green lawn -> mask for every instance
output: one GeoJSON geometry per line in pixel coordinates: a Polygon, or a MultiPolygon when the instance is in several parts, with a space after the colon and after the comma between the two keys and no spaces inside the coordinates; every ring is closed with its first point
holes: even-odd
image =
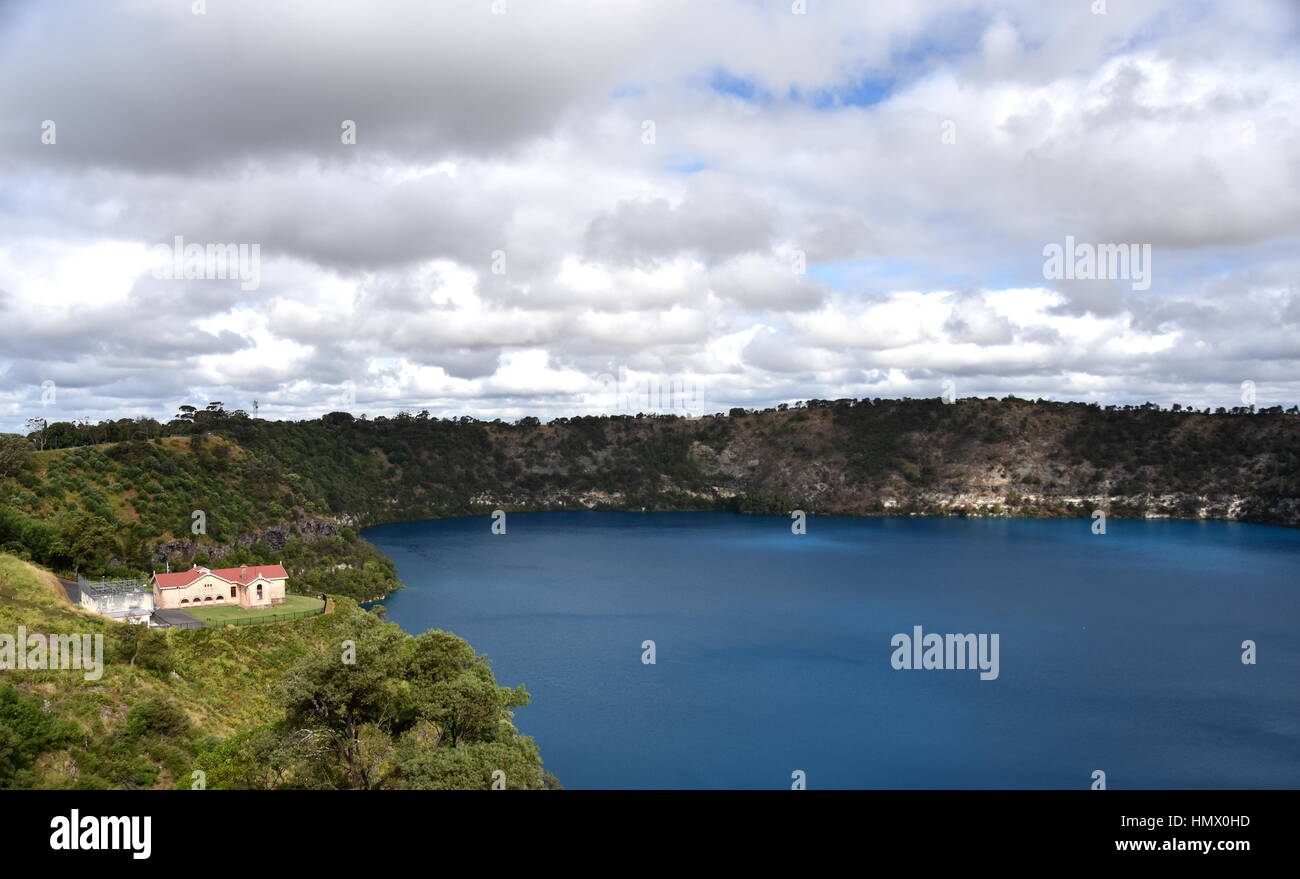
{"type": "Polygon", "coordinates": [[[247,609],[237,606],[192,607],[188,606],[179,609],[211,626],[240,625],[264,622],[273,622],[308,616],[321,610],[323,602],[317,598],[298,595],[287,595],[284,603],[265,609],[247,609]]]}

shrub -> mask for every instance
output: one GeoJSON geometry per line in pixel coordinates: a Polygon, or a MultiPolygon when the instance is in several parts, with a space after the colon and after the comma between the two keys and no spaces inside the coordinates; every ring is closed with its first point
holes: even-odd
{"type": "Polygon", "coordinates": [[[173,703],[163,698],[150,696],[135,704],[127,713],[125,727],[127,734],[137,737],[146,734],[167,735],[182,735],[188,730],[189,720],[185,713],[173,703]]]}

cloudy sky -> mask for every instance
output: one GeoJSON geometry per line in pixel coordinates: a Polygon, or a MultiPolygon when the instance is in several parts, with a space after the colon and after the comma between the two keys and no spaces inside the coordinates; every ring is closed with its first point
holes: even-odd
{"type": "Polygon", "coordinates": [[[1254,381],[1259,405],[1300,403],[1300,8],[1292,0],[935,2],[458,0],[348,3],[209,0],[200,15],[186,1],[54,2],[0,4],[0,430],[19,430],[25,418],[161,416],[212,400],[279,418],[311,417],[336,408],[374,415],[424,407],[441,416],[546,417],[630,406],[628,388],[685,386],[709,411],[819,397],[955,394],[1239,406],[1243,381],[1254,381]],[[1075,242],[1150,247],[1149,280],[1047,277],[1045,247],[1075,242]],[[167,277],[161,252],[185,244],[258,246],[244,278],[167,277]]]}

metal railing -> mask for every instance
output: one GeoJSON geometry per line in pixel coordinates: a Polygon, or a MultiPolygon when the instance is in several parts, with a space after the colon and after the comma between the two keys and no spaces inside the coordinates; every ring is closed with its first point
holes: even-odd
{"type": "Polygon", "coordinates": [[[145,592],[151,592],[151,588],[148,583],[140,579],[119,579],[111,580],[104,578],[97,580],[90,580],[82,574],[78,574],[77,585],[80,591],[97,597],[111,594],[145,592]]]}
{"type": "Polygon", "coordinates": [[[319,608],[297,611],[282,612],[271,614],[258,613],[256,617],[246,617],[209,621],[196,616],[207,628],[217,628],[231,626],[243,626],[301,619],[322,614],[327,610],[324,601],[319,608]]]}

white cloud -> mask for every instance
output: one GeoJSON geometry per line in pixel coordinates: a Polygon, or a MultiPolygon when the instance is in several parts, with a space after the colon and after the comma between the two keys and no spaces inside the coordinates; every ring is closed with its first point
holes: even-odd
{"type": "Polygon", "coordinates": [[[716,408],[812,397],[939,393],[944,375],[971,392],[1231,404],[1243,378],[1258,382],[1261,403],[1299,400],[1300,200],[1300,77],[1294,4],[1162,3],[1110,4],[1106,15],[1090,15],[1087,4],[923,1],[862,11],[858,2],[822,0],[795,16],[786,2],[511,3],[502,17],[485,4],[232,2],[193,17],[184,4],[141,1],[119,8],[10,3],[0,14],[0,79],[25,84],[0,96],[0,429],[16,429],[39,405],[41,380],[59,383],[58,405],[46,417],[169,415],[180,400],[209,396],[272,416],[306,417],[341,405],[343,382],[355,383],[358,413],[429,407],[440,414],[573,414],[595,399],[599,376],[626,369],[703,376],[716,408]],[[1080,241],[1152,244],[1153,286],[1142,293],[1119,281],[1044,281],[1041,248],[1068,235],[1080,241]],[[148,249],[181,234],[189,241],[259,244],[263,283],[254,291],[226,281],[170,282],[151,276],[148,249]],[[340,143],[341,120],[357,121],[357,145],[340,143]],[[57,121],[57,144],[41,144],[38,123],[57,121]],[[808,260],[806,276],[791,270],[799,252],[808,260]]]}

